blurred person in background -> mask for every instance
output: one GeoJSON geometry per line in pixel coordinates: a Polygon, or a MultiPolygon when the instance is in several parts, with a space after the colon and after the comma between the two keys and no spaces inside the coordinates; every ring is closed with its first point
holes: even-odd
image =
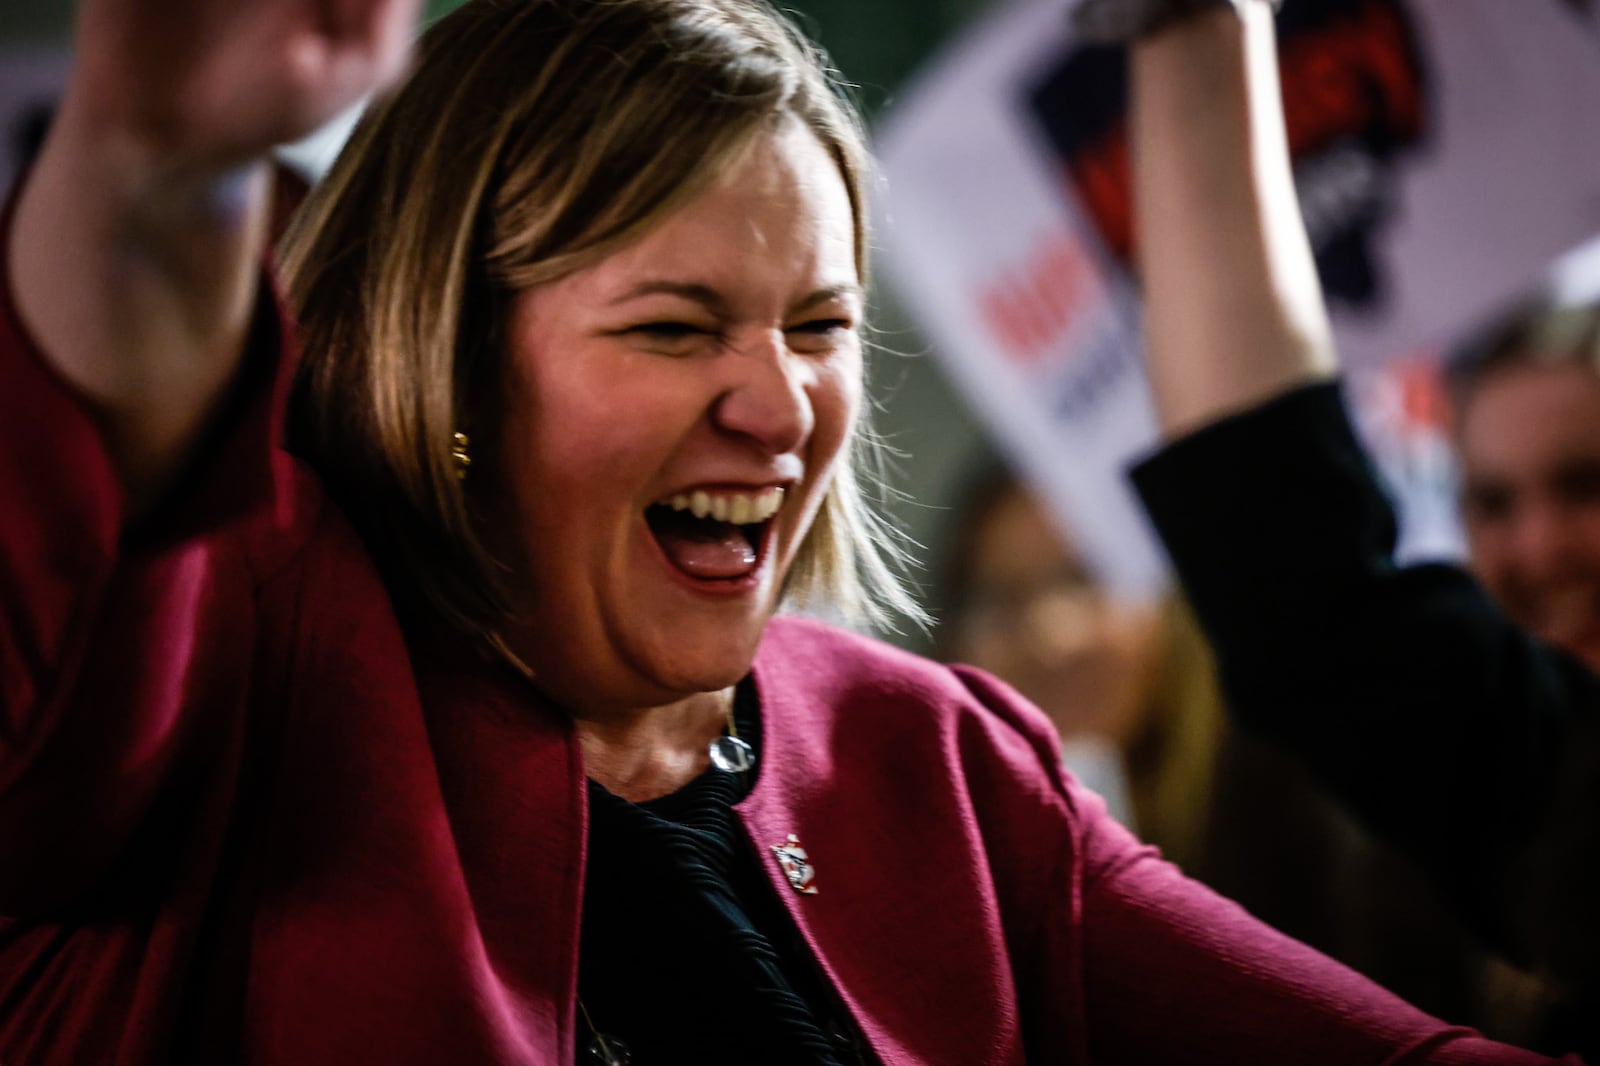
{"type": "Polygon", "coordinates": [[[1119,817],[1190,873],[1204,851],[1206,805],[1223,717],[1208,650],[1178,599],[1137,603],[1108,593],[1039,499],[1006,471],[996,468],[983,473],[959,501],[935,592],[940,622],[935,634],[940,658],[974,664],[1009,682],[1047,714],[1063,737],[1068,766],[1108,797],[1119,817]]]}
{"type": "Polygon", "coordinates": [[[1600,304],[1553,305],[1538,303],[1513,311],[1446,363],[1446,380],[1454,415],[1454,442],[1462,474],[1461,507],[1473,571],[1511,618],[1540,638],[1600,670],[1600,304]]]}

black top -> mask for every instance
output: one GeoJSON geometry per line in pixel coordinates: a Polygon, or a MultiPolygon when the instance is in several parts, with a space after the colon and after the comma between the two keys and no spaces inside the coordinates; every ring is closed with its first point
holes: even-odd
{"type": "MultiPolygon", "coordinates": [[[[579,995],[596,1029],[627,1044],[634,1066],[687,1063],[712,1064],[790,1063],[811,1066],[851,1066],[866,1061],[855,1033],[759,865],[773,857],[757,855],[736,821],[731,807],[749,793],[759,769],[761,722],[753,684],[747,679],[739,685],[734,709],[738,735],[756,751],[757,768],[736,774],[711,768],[676,793],[641,804],[630,803],[589,781],[590,818],[579,966],[579,995]]],[[[578,1062],[584,1062],[593,1034],[579,1011],[578,1062]]]]}
{"type": "Polygon", "coordinates": [[[1304,388],[1179,440],[1134,471],[1134,479],[1214,650],[1230,709],[1240,722],[1300,756],[1327,787],[1372,829],[1416,861],[1485,941],[1511,958],[1567,982],[1579,1004],[1564,1042],[1594,1054],[1600,1046],[1600,743],[1600,679],[1576,659],[1539,642],[1509,620],[1466,571],[1442,563],[1401,567],[1394,562],[1395,519],[1347,419],[1337,385],[1304,388]]]}

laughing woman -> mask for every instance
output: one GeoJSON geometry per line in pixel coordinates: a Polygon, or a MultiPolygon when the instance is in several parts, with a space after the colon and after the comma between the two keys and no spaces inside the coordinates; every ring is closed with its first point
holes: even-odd
{"type": "MultiPolygon", "coordinates": [[[[8,218],[6,301],[0,331],[0,1061],[22,1063],[849,1063],[1537,1061],[1426,1017],[1190,883],[1122,831],[1060,771],[1044,717],[981,672],[935,666],[815,622],[773,617],[781,603],[825,600],[864,620],[906,606],[860,494],[866,160],[859,128],[810,49],[772,9],[750,0],[473,0],[428,32],[411,78],[376,104],[284,243],[285,317],[260,281],[267,147],[309,129],[399,67],[411,13],[401,1],[90,0],[83,12],[77,73],[57,127],[8,218]]],[[[1230,10],[1190,44],[1237,62],[1245,35],[1230,10]]]]}

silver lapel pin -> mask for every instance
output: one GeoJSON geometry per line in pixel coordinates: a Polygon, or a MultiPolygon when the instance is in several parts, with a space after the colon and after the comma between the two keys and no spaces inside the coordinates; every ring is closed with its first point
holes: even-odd
{"type": "Polygon", "coordinates": [[[818,893],[814,883],[815,871],[808,854],[795,834],[790,833],[784,843],[772,846],[772,850],[776,856],[781,869],[793,889],[802,894],[813,895],[818,893]]]}

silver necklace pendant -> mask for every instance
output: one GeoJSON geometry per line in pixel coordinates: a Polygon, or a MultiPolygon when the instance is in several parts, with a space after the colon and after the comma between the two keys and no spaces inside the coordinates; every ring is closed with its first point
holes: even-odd
{"type": "Polygon", "coordinates": [[[628,1066],[632,1063],[631,1052],[625,1043],[617,1038],[596,1033],[587,1045],[582,1061],[587,1066],[628,1066]]]}
{"type": "Polygon", "coordinates": [[[709,753],[712,764],[720,770],[729,773],[739,773],[751,769],[755,762],[754,752],[750,745],[738,737],[726,735],[722,735],[713,740],[709,746],[709,753]]]}

